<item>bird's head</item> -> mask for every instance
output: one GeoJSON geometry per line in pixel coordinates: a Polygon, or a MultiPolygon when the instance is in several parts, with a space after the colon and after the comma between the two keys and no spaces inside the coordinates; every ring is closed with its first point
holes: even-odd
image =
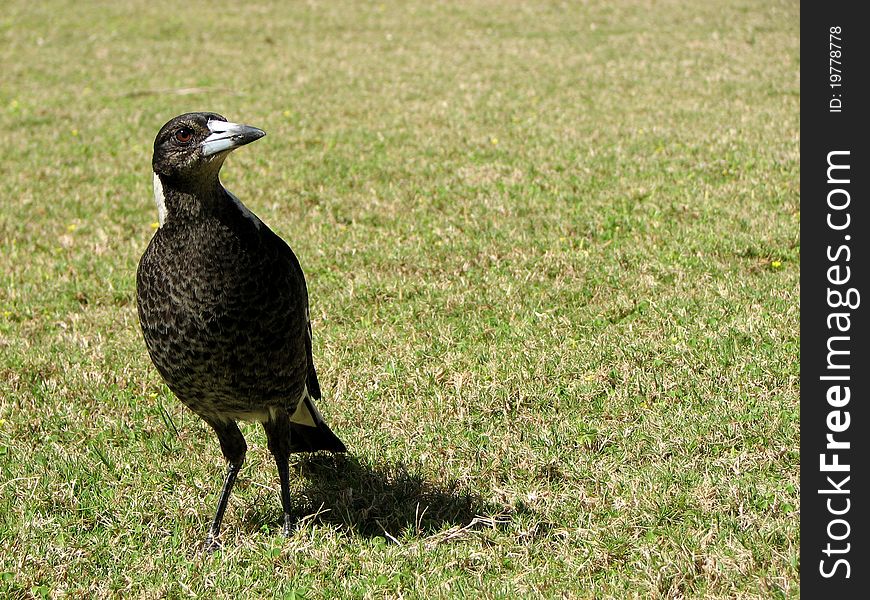
{"type": "Polygon", "coordinates": [[[196,186],[216,177],[226,156],[234,149],[257,140],[264,136],[265,132],[258,128],[229,122],[219,114],[207,112],[194,112],[177,116],[166,123],[160,130],[155,139],[152,166],[155,174],[166,180],[171,180],[184,187],[188,185],[196,186]]]}

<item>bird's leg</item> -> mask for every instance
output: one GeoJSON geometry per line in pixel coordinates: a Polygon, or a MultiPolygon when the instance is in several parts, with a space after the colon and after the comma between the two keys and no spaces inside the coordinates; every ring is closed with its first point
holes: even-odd
{"type": "Polygon", "coordinates": [[[281,495],[283,514],[283,533],[285,537],[289,537],[291,533],[290,498],[289,483],[289,455],[279,456],[275,455],[275,460],[278,470],[281,488],[281,495]]]}
{"type": "Polygon", "coordinates": [[[215,514],[204,544],[205,551],[212,552],[220,548],[220,545],[217,540],[220,528],[232,489],[238,473],[242,464],[229,463],[227,471],[215,514]]]}
{"type": "Polygon", "coordinates": [[[217,540],[220,528],[228,503],[231,492],[237,476],[244,462],[247,446],[245,441],[236,423],[232,421],[220,422],[205,419],[215,431],[219,439],[222,452],[228,463],[228,467],[215,515],[204,544],[204,548],[208,553],[219,549],[220,545],[217,540]]]}
{"type": "Polygon", "coordinates": [[[289,416],[286,411],[277,411],[272,419],[263,423],[268,442],[268,447],[274,458],[278,471],[280,483],[282,508],[283,512],[283,532],[285,536],[289,536],[291,532],[291,502],[289,484],[290,425],[289,416]]]}

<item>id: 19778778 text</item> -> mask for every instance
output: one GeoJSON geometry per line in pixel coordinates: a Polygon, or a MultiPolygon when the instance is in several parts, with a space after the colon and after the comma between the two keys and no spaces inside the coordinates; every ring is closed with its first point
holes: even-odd
{"type": "Polygon", "coordinates": [[[842,59],[843,55],[842,42],[842,26],[833,26],[829,28],[829,84],[831,88],[831,97],[829,101],[829,112],[836,113],[842,112],[843,104],[843,96],[842,92],[843,78],[843,70],[842,59]]]}

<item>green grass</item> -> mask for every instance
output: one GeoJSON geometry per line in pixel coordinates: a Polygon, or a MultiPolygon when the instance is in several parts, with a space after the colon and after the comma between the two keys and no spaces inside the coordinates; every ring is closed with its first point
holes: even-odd
{"type": "Polygon", "coordinates": [[[799,5],[795,2],[449,2],[167,3],[11,2],[0,14],[0,423],[0,597],[181,597],[374,598],[385,597],[775,598],[799,596],[799,5]],[[157,221],[151,193],[150,154],[155,131],[170,117],[189,110],[212,110],[267,130],[269,136],[229,158],[224,183],[294,247],[308,277],[325,417],[352,450],[347,458],[301,457],[293,461],[298,527],[288,540],[281,536],[277,476],[259,426],[243,426],[251,448],[223,526],[224,551],[210,557],[199,554],[225,468],[213,433],[168,393],[148,359],[134,309],[135,268],[157,221]]]}

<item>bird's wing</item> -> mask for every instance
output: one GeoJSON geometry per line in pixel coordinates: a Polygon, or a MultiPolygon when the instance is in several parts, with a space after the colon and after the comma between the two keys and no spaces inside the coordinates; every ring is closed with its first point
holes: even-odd
{"type": "Polygon", "coordinates": [[[312,329],[308,309],[306,305],[306,316],[308,319],[307,328],[308,334],[306,338],[306,345],[308,365],[307,388],[311,397],[315,399],[320,399],[322,394],[320,388],[319,383],[313,361],[312,342],[312,329]]]}
{"type": "Polygon", "coordinates": [[[311,452],[321,450],[336,452],[346,452],[346,446],[331,430],[325,422],[313,402],[321,398],[321,391],[313,361],[312,344],[312,330],[309,311],[307,287],[302,269],[297,258],[288,245],[278,235],[270,233],[280,245],[282,255],[286,258],[290,266],[291,277],[299,283],[303,299],[306,324],[305,347],[307,364],[306,393],[303,395],[290,418],[291,438],[290,452],[311,452]]]}
{"type": "Polygon", "coordinates": [[[309,395],[316,400],[321,398],[321,391],[313,361],[312,338],[312,330],[310,318],[308,292],[304,274],[298,259],[288,244],[279,236],[267,228],[264,228],[273,243],[289,264],[291,272],[291,277],[299,283],[303,298],[303,304],[307,334],[305,338],[305,343],[307,366],[307,377],[306,382],[309,395]]]}

